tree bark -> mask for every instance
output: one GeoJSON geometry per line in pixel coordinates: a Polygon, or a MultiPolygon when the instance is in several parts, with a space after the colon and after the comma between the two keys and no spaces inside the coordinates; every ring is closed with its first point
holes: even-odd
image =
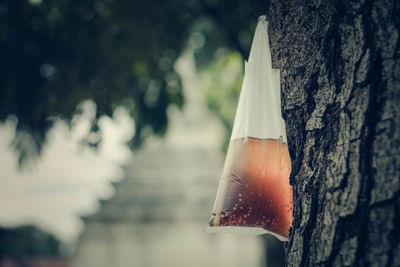
{"type": "Polygon", "coordinates": [[[273,65],[281,70],[282,102],[293,166],[291,182],[294,187],[294,220],[286,253],[288,266],[400,266],[400,60],[400,0],[342,1],[272,0],[269,27],[273,65]]]}

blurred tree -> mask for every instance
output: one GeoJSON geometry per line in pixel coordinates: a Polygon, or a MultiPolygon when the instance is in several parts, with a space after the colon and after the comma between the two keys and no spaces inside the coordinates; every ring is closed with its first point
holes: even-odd
{"type": "Polygon", "coordinates": [[[61,243],[55,236],[32,225],[27,225],[14,228],[8,228],[0,227],[0,259],[5,258],[9,258],[17,260],[23,260],[24,258],[41,257],[50,257],[54,258],[63,256],[60,249],[61,247],[61,243]]]}
{"type": "Polygon", "coordinates": [[[86,0],[78,1],[56,0],[1,0],[0,8],[0,123],[13,115],[17,122],[17,129],[13,144],[20,156],[19,160],[20,164],[41,152],[48,131],[51,127],[55,118],[60,118],[70,123],[79,103],[91,98],[97,105],[96,116],[91,131],[96,137],[87,141],[90,146],[97,147],[101,139],[97,122],[98,118],[104,115],[111,116],[114,109],[122,105],[128,108],[135,123],[135,134],[131,143],[132,148],[136,146],[150,133],[164,133],[167,123],[166,110],[169,104],[183,105],[179,76],[173,69],[174,62],[185,47],[189,35],[194,45],[203,43],[202,49],[198,49],[199,64],[205,64],[215,50],[221,46],[238,51],[246,58],[252,29],[256,20],[250,15],[252,10],[263,13],[266,8],[265,1],[243,1],[213,0],[197,1],[159,0],[150,2],[143,0],[86,0]],[[209,21],[209,27],[200,29],[196,35],[196,25],[203,20],[209,21]]]}

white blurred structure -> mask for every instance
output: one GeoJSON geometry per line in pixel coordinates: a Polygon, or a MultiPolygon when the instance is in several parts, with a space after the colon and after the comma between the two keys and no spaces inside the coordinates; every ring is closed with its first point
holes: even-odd
{"type": "Polygon", "coordinates": [[[21,170],[17,165],[17,155],[10,145],[14,137],[16,125],[16,119],[11,117],[5,123],[0,125],[0,225],[4,227],[13,227],[29,224],[33,224],[54,234],[64,242],[70,244],[75,243],[78,235],[83,230],[83,224],[77,214],[85,214],[92,212],[98,208],[97,199],[111,196],[114,191],[109,182],[123,179],[124,173],[122,166],[131,160],[132,155],[125,143],[131,138],[133,131],[133,123],[127,110],[123,108],[118,108],[114,111],[113,118],[102,116],[99,123],[103,139],[98,151],[82,146],[81,141],[89,133],[91,122],[95,115],[96,105],[91,101],[85,101],[80,107],[82,113],[75,115],[71,128],[60,119],[56,121],[54,127],[49,131],[46,143],[39,159],[21,170]]]}
{"type": "Polygon", "coordinates": [[[107,201],[103,201],[99,212],[85,218],[86,228],[79,241],[75,257],[72,263],[74,267],[169,267],[240,266],[248,266],[255,267],[264,265],[264,249],[262,240],[256,237],[231,235],[206,234],[205,230],[209,219],[222,166],[222,160],[219,150],[224,131],[217,119],[210,114],[202,101],[200,89],[196,87],[196,76],[192,58],[190,53],[178,61],[177,68],[182,76],[187,101],[183,112],[174,109],[170,110],[170,128],[167,136],[164,140],[153,139],[146,143],[142,150],[135,154],[132,164],[127,168],[125,180],[115,185],[115,196],[107,201]]]}

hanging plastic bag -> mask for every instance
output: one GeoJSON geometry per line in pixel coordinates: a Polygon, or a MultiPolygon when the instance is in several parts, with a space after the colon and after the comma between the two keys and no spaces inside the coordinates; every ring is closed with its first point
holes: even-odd
{"type": "Polygon", "coordinates": [[[289,183],[291,168],[290,156],[288,151],[285,124],[281,114],[280,87],[280,73],[278,69],[272,69],[268,35],[267,29],[268,23],[265,16],[261,16],[258,20],[248,62],[245,62],[245,73],[229,146],[209,226],[209,232],[243,232],[256,234],[271,233],[282,241],[286,242],[293,219],[293,201],[292,188],[289,183]]]}

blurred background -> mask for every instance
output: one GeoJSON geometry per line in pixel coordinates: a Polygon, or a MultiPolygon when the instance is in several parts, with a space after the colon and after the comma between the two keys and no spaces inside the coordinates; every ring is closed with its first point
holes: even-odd
{"type": "Polygon", "coordinates": [[[282,266],[282,245],[274,238],[207,234],[205,230],[211,212],[234,117],[244,71],[244,61],[248,55],[258,16],[266,13],[270,1],[190,0],[186,1],[104,0],[0,0],[0,266],[113,266],[117,267],[128,266],[282,266]]]}

